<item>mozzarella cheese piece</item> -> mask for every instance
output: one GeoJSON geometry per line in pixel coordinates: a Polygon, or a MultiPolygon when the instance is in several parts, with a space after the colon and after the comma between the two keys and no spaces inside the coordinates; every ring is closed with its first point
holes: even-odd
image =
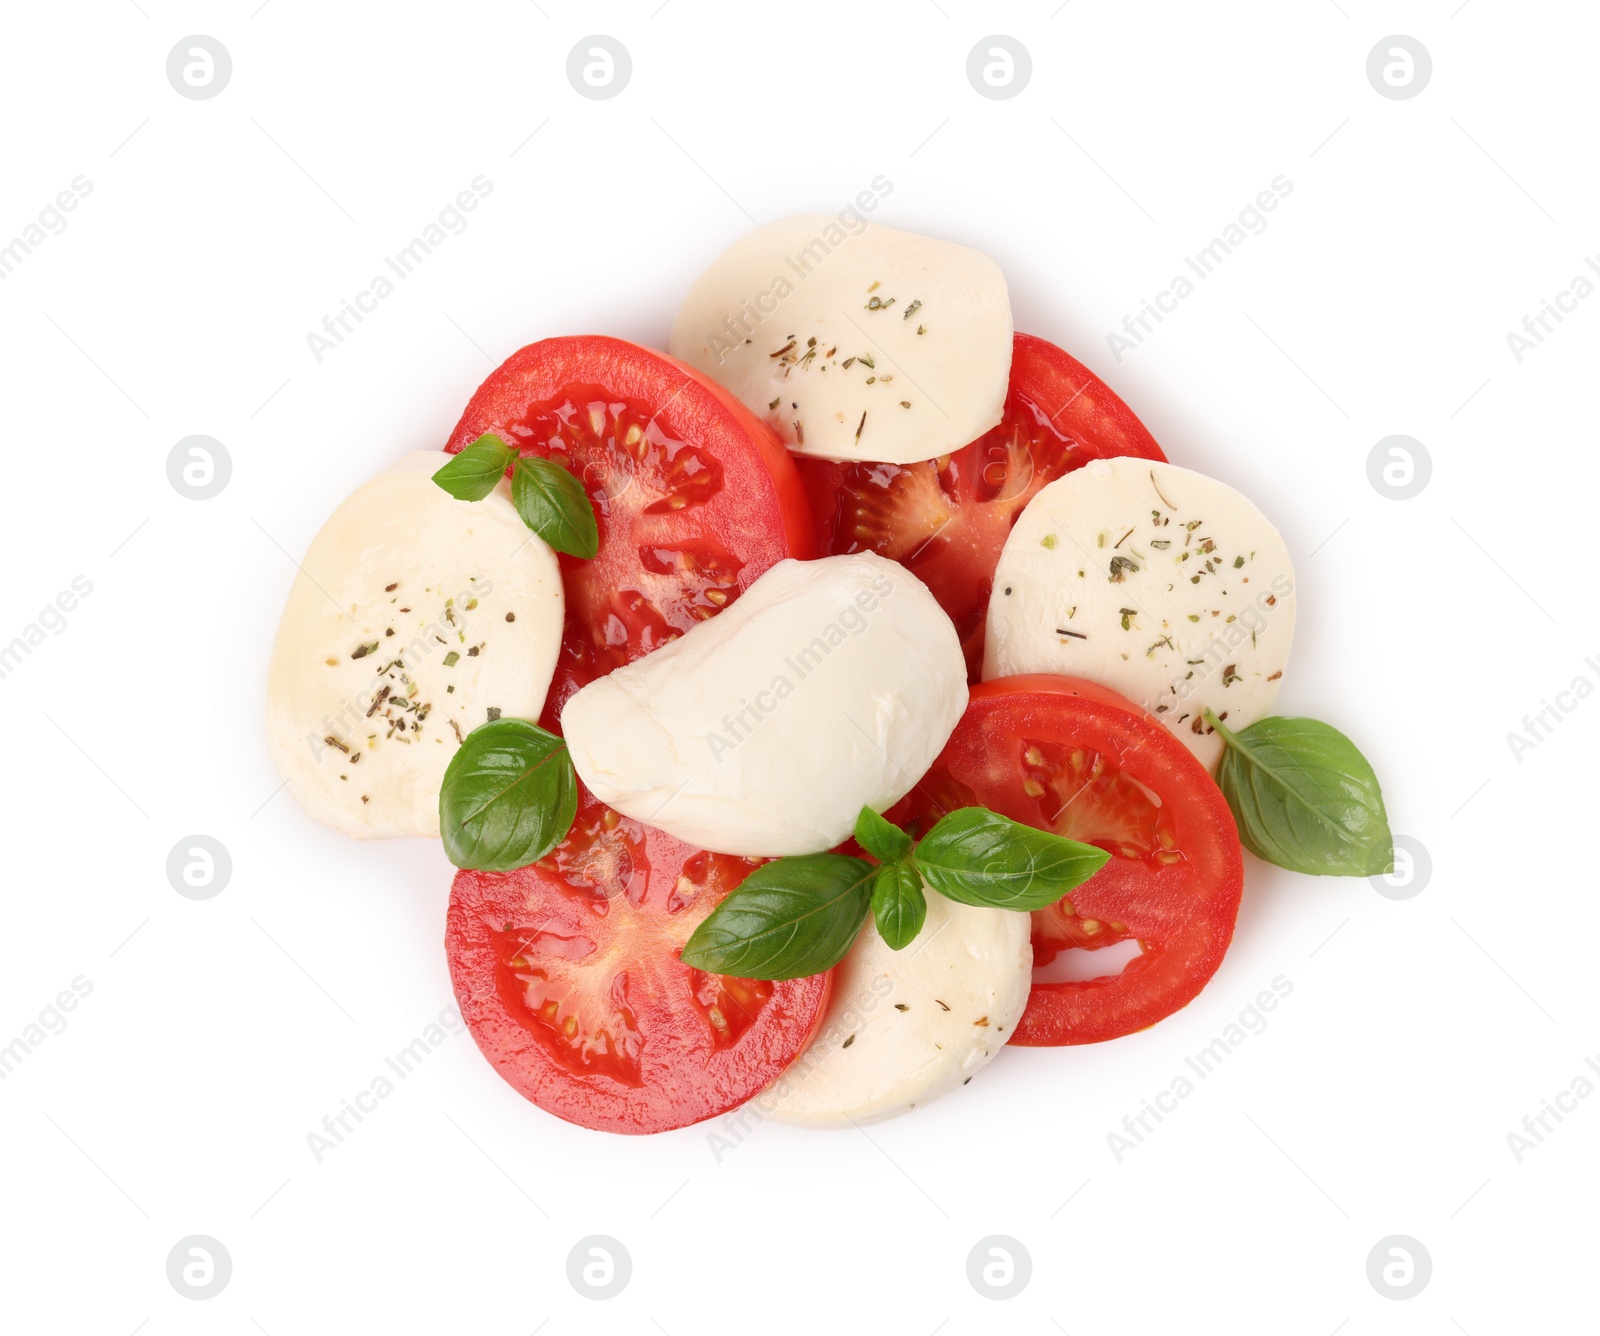
{"type": "Polygon", "coordinates": [[[830,849],[849,835],[863,805],[882,811],[910,790],[940,752],[968,702],[962,652],[953,626],[924,585],[899,565],[869,552],[810,561],[783,560],[761,575],[735,604],[655,652],[581,689],[565,705],[561,723],[577,773],[595,795],[621,812],[704,849],[746,856],[802,855],[830,849]]]}
{"type": "Polygon", "coordinates": [[[444,772],[462,737],[497,711],[511,717],[538,718],[554,668],[563,628],[563,593],[555,554],[517,517],[506,481],[480,503],[456,501],[431,480],[450,455],[419,451],[362,486],[338,507],[311,544],[288,596],[273,648],[268,681],[268,740],[278,770],[307,814],[354,837],[438,836],[438,799],[444,772]]]}
{"type": "Polygon", "coordinates": [[[1295,618],[1294,572],[1285,546],[1276,529],[1247,498],[1221,482],[1169,464],[1127,457],[1095,461],[1043,488],[1025,509],[1007,540],[997,567],[987,620],[984,680],[1029,672],[1080,676],[1119,691],[1158,717],[1208,768],[1215,769],[1225,745],[1201,718],[1207,707],[1237,730],[1270,713],[1289,654],[1295,618]]]}
{"type": "Polygon", "coordinates": [[[934,458],[966,445],[1000,421],[1007,390],[1014,331],[1005,278],[993,260],[969,248],[866,222],[823,215],[800,215],[759,228],[730,245],[694,284],[678,313],[668,345],[673,355],[720,382],[771,424],[794,453],[828,459],[908,463],[934,458]]]}
{"type": "Polygon", "coordinates": [[[816,1039],[757,1103],[762,1113],[785,1122],[825,1126],[861,1123],[900,1114],[959,1086],[990,1061],[1010,1037],[1026,1003],[1032,979],[1031,915],[954,903],[925,887],[929,910],[922,933],[899,953],[889,949],[870,920],[838,969],[828,1014],[816,1039]]]}

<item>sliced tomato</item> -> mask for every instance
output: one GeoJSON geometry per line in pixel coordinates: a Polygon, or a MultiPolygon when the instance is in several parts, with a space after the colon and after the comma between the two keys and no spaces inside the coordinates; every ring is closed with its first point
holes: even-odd
{"type": "Polygon", "coordinates": [[[696,926],[760,861],[699,851],[586,796],[569,837],[542,861],[511,873],[459,871],[452,887],[445,941],[458,1005],[480,1049],[505,1079],[531,1102],[572,1123],[615,1133],[651,1133],[682,1127],[725,1112],[762,1091],[805,1048],[826,1012],[832,973],[784,982],[763,982],[704,973],[680,963],[681,949],[696,926]]]}
{"type": "Polygon", "coordinates": [[[1101,871],[1055,905],[1033,913],[1034,984],[1012,1042],[1024,1045],[1082,1044],[1111,1039],[1148,1027],[1190,1002],[1215,973],[1232,938],[1242,891],[1243,861],[1235,824],[1225,801],[1203,766],[1162,725],[1132,702],[1098,685],[1070,677],[1033,675],[994,680],[973,688],[968,708],[941,756],[909,799],[908,815],[922,831],[950,809],[978,804],[1036,828],[1098,846],[1114,855],[1101,871]],[[1131,941],[1139,953],[1094,977],[1093,956],[1069,962],[1088,967],[1064,971],[1067,951],[1094,952],[1131,941]]]}
{"type": "Polygon", "coordinates": [[[994,573],[1004,543],[1023,508],[1043,486],[1093,459],[1129,455],[1164,461],[1162,450],[1127,405],[1087,368],[1048,341],[1020,333],[1015,336],[1008,395],[1000,424],[951,455],[911,465],[797,460],[817,520],[819,550],[838,555],[867,549],[900,562],[925,582],[958,629],[973,682],[980,681],[985,617],[994,573]]]}
{"type": "Polygon", "coordinates": [[[582,481],[595,506],[601,543],[593,561],[561,556],[566,603],[566,631],[542,722],[557,731],[561,707],[578,688],[666,643],[729,605],[763,572],[782,558],[815,556],[814,526],[794,463],[776,435],[727,391],[663,353],[603,335],[546,339],[521,349],[493,372],[473,396],[445,448],[454,453],[485,432],[494,432],[522,453],[559,461],[582,481]]]}

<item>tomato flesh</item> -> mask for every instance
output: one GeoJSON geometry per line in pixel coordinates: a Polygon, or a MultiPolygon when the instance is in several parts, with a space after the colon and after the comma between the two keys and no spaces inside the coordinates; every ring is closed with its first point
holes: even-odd
{"type": "Polygon", "coordinates": [[[488,377],[472,399],[445,448],[453,452],[491,431],[523,453],[558,461],[581,480],[595,507],[600,539],[593,561],[561,556],[566,613],[562,648],[541,723],[558,732],[561,707],[578,688],[670,641],[725,608],[765,570],[785,557],[814,556],[813,525],[795,466],[775,434],[725,391],[663,354],[612,338],[587,336],[547,340],[522,349],[488,377]]]}
{"type": "Polygon", "coordinates": [[[990,681],[972,689],[969,707],[940,757],[910,798],[909,815],[921,831],[955,807],[978,804],[1036,828],[1095,845],[1113,854],[1103,869],[1062,900],[1033,914],[1034,985],[1012,1042],[1026,1046],[1099,1042],[1146,1028],[1190,1002],[1215,973],[1232,938],[1243,885],[1243,859],[1231,812],[1205,769],[1162,725],[1133,703],[1098,685],[1066,677],[1031,675],[990,681]],[[1139,953],[1122,967],[1089,979],[1063,980],[1052,966],[1068,950],[1095,952],[1128,940],[1138,943],[1139,953]]]}
{"type": "Polygon", "coordinates": [[[700,851],[618,813],[586,795],[571,834],[545,860],[511,873],[458,872],[452,890],[446,940],[452,979],[463,1016],[482,1052],[515,1089],[547,1111],[586,1128],[625,1133],[651,1133],[689,1125],[736,1107],[770,1084],[806,1045],[825,1014],[832,974],[784,982],[755,981],[705,973],[682,964],[679,955],[692,930],[759,862],[700,851]]]}
{"type": "Polygon", "coordinates": [[[925,582],[958,629],[973,682],[980,681],[985,617],[995,569],[1007,536],[1025,506],[1046,484],[1094,459],[1125,455],[1165,460],[1160,448],[1129,408],[1095,375],[1055,345],[1027,334],[1016,334],[1007,400],[1000,424],[950,456],[908,465],[797,460],[817,520],[819,549],[833,555],[868,550],[900,562],[925,582]]]}

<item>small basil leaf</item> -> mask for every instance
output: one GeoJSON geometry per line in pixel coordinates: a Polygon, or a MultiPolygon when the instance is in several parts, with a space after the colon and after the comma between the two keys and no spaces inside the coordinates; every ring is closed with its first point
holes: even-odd
{"type": "Polygon", "coordinates": [[[697,969],[749,979],[778,981],[814,975],[834,967],[850,947],[867,915],[871,884],[878,869],[862,859],[832,854],[780,858],[757,868],[714,909],[689,938],[680,959],[697,969]]]}
{"type": "Polygon", "coordinates": [[[921,877],[907,861],[885,863],[877,871],[871,898],[871,908],[879,934],[891,950],[899,951],[915,939],[924,925],[927,913],[927,906],[921,877]]]}
{"type": "Polygon", "coordinates": [[[536,457],[518,457],[512,476],[512,500],[519,514],[527,526],[555,550],[586,559],[594,558],[598,549],[598,531],[593,506],[581,483],[561,465],[536,457]]]}
{"type": "Polygon", "coordinates": [[[527,721],[505,717],[475,728],[455,752],[445,773],[440,796],[440,830],[447,856],[459,868],[508,871],[536,862],[565,837],[575,817],[577,793],[574,769],[564,740],[527,721]]]}
{"type": "Polygon", "coordinates": [[[458,500],[479,501],[488,496],[498,484],[512,458],[512,452],[498,436],[487,434],[474,440],[453,457],[433,475],[433,481],[458,500]]]}
{"type": "Polygon", "coordinates": [[[1242,843],[1259,857],[1278,866],[1314,875],[1370,876],[1386,873],[1393,868],[1393,842],[1379,784],[1369,763],[1350,739],[1329,725],[1307,718],[1269,717],[1234,733],[1207,711],[1207,720],[1227,744],[1216,779],[1235,817],[1242,843]]]}
{"type": "Polygon", "coordinates": [[[855,838],[860,845],[883,863],[890,863],[902,858],[910,851],[913,843],[910,836],[870,808],[863,806],[855,824],[855,838]]]}
{"type": "Polygon", "coordinates": [[[1031,911],[1054,903],[1102,868],[1110,855],[1098,848],[1036,830],[981,807],[966,807],[944,816],[917,845],[913,860],[927,883],[948,898],[965,904],[1031,911]]]}

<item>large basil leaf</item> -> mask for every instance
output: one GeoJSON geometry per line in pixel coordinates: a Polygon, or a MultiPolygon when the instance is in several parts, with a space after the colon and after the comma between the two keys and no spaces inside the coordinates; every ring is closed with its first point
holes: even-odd
{"type": "Polygon", "coordinates": [[[953,812],[940,820],[918,844],[912,859],[929,885],[951,900],[972,905],[1032,911],[1054,903],[1102,868],[1110,855],[1098,848],[1036,830],[981,807],[966,807],[953,812]]]}
{"type": "Polygon", "coordinates": [[[512,458],[512,452],[499,437],[487,433],[467,445],[434,474],[432,481],[458,500],[479,501],[488,496],[498,484],[512,458]]]}
{"type": "Polygon", "coordinates": [[[576,779],[565,741],[527,721],[505,717],[474,728],[457,750],[446,769],[440,796],[440,830],[446,852],[456,867],[507,872],[538,860],[566,836],[575,817],[577,797],[576,779]]]}
{"type": "Polygon", "coordinates": [[[921,877],[908,861],[886,863],[878,869],[872,890],[871,907],[878,933],[891,950],[900,951],[922,931],[926,919],[927,905],[921,877]]]}
{"type": "Polygon", "coordinates": [[[524,523],[555,550],[591,560],[598,551],[598,529],[592,503],[578,479],[560,465],[538,457],[518,457],[512,475],[512,500],[524,523]]]}
{"type": "Polygon", "coordinates": [[[1208,712],[1207,719],[1227,744],[1216,779],[1235,817],[1242,843],[1256,855],[1281,867],[1315,875],[1372,876],[1392,871],[1393,843],[1379,784],[1369,763],[1350,739],[1327,724],[1309,718],[1269,717],[1234,733],[1208,712]]]}
{"type": "Polygon", "coordinates": [[[755,869],[738,887],[731,891],[691,935],[680,956],[684,963],[705,971],[752,979],[777,981],[819,974],[838,964],[852,944],[867,914],[872,880],[879,869],[861,859],[827,853],[779,859],[755,869]]]}

